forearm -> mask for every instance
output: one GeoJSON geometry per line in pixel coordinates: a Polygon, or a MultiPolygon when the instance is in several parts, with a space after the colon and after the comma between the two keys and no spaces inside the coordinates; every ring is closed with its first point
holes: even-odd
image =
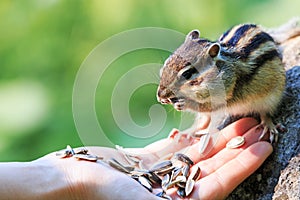
{"type": "Polygon", "coordinates": [[[30,199],[53,199],[57,198],[62,199],[69,199],[69,193],[70,187],[66,179],[66,175],[61,171],[56,168],[50,161],[44,160],[39,160],[31,162],[24,162],[2,163],[0,165],[0,199],[17,199],[21,200],[30,199]]]}

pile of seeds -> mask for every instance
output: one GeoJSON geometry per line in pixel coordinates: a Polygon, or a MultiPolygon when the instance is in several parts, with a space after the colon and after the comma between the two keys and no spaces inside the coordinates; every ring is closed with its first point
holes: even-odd
{"type": "Polygon", "coordinates": [[[160,192],[155,195],[167,199],[171,199],[171,197],[166,194],[167,190],[174,187],[177,188],[177,194],[181,197],[185,197],[191,194],[194,187],[195,182],[199,179],[201,175],[201,170],[197,165],[190,170],[194,163],[190,158],[185,155],[181,153],[176,153],[171,160],[165,160],[158,163],[154,165],[148,170],[124,165],[114,159],[111,159],[107,161],[109,165],[118,170],[129,175],[132,178],[137,181],[148,190],[153,193],[153,188],[161,188],[161,192],[160,192]]]}
{"type": "Polygon", "coordinates": [[[74,157],[75,158],[79,160],[85,160],[95,162],[99,159],[103,159],[95,155],[88,154],[88,150],[85,148],[78,148],[74,149],[69,145],[67,145],[66,149],[56,152],[56,156],[62,158],[74,157]]]}
{"type": "MultiPolygon", "coordinates": [[[[165,199],[173,199],[165,193],[169,188],[176,188],[179,196],[183,198],[189,196],[193,190],[195,183],[201,176],[201,170],[197,165],[193,166],[194,164],[192,160],[187,155],[180,153],[168,155],[166,159],[155,164],[149,169],[143,168],[143,160],[137,155],[127,152],[121,147],[117,145],[116,148],[131,165],[125,165],[113,158],[104,161],[117,170],[128,175],[133,179],[137,181],[149,191],[152,193],[154,188],[162,190],[155,195],[165,199]]],[[[88,150],[85,148],[79,148],[73,149],[68,145],[66,149],[56,152],[56,156],[63,158],[74,157],[79,160],[83,160],[95,162],[98,160],[102,160],[104,159],[95,155],[88,154],[88,150]]],[[[229,149],[233,149],[242,146],[245,142],[245,138],[242,136],[238,136],[231,139],[226,146],[229,149]]]]}
{"type": "MultiPolygon", "coordinates": [[[[155,195],[165,199],[173,199],[165,193],[169,188],[177,188],[177,194],[181,197],[185,197],[191,194],[194,187],[195,182],[199,179],[201,175],[201,171],[199,167],[195,166],[190,170],[194,163],[189,157],[181,153],[177,153],[169,160],[161,161],[153,165],[150,169],[146,169],[143,167],[138,167],[135,165],[125,165],[113,158],[105,161],[107,163],[112,167],[128,175],[133,179],[137,181],[150,192],[153,192],[153,188],[162,190],[155,195]]],[[[66,149],[56,152],[56,156],[60,158],[66,158],[73,157],[79,160],[83,160],[95,162],[98,160],[103,160],[103,158],[94,155],[88,154],[88,150],[85,148],[79,148],[73,149],[68,145],[66,149]]],[[[124,154],[125,158],[135,162],[135,164],[141,164],[142,160],[136,157],[129,154],[124,154]]]]}

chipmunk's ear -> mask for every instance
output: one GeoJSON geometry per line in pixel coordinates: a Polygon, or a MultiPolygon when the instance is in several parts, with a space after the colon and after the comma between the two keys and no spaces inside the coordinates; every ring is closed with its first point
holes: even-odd
{"type": "Polygon", "coordinates": [[[219,53],[221,48],[219,43],[214,43],[209,47],[208,51],[209,55],[213,58],[217,56],[219,53]]]}
{"type": "Polygon", "coordinates": [[[185,41],[194,39],[198,39],[200,36],[200,31],[198,30],[193,30],[190,32],[189,33],[186,37],[185,41]]]}

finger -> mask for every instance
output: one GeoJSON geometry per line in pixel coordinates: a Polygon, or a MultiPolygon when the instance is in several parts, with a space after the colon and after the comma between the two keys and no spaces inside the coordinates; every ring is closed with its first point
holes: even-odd
{"type": "Polygon", "coordinates": [[[226,197],[230,192],[245,179],[253,173],[264,161],[271,153],[273,149],[271,144],[267,142],[262,141],[254,144],[249,147],[243,151],[235,158],[224,165],[213,173],[199,180],[195,186],[194,191],[195,191],[192,195],[192,199],[222,199],[226,197]]]}
{"type": "Polygon", "coordinates": [[[210,158],[201,161],[197,164],[200,168],[202,170],[202,174],[201,177],[204,177],[212,173],[237,156],[244,150],[246,149],[253,144],[257,142],[263,130],[263,129],[258,127],[254,127],[248,131],[243,135],[245,140],[245,141],[244,145],[243,145],[238,148],[231,149],[227,148],[224,148],[221,150],[216,154],[210,158]]]}
{"type": "Polygon", "coordinates": [[[232,138],[236,136],[242,135],[246,132],[253,127],[259,123],[253,118],[243,118],[229,125],[223,129],[219,132],[217,144],[213,145],[214,144],[209,143],[207,149],[210,149],[210,152],[206,152],[206,154],[204,158],[203,155],[199,154],[199,147],[200,149],[199,143],[196,143],[187,148],[182,151],[188,156],[196,163],[203,159],[208,158],[215,154],[225,147],[226,143],[232,138]]]}
{"type": "Polygon", "coordinates": [[[165,155],[179,151],[188,146],[192,144],[192,138],[182,138],[179,143],[173,138],[169,138],[171,137],[164,139],[163,139],[153,143],[145,147],[146,150],[156,155],[160,158],[165,156],[165,155]]]}

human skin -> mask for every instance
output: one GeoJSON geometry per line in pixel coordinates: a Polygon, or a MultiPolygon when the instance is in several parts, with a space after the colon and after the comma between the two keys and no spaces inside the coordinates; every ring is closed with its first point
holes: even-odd
{"type": "MultiPolygon", "coordinates": [[[[100,160],[96,162],[83,161],[79,161],[73,158],[58,159],[53,152],[49,154],[31,162],[13,162],[0,164],[0,199],[28,199],[32,200],[37,199],[71,199],[69,200],[80,199],[160,199],[146,190],[136,181],[124,174],[112,168],[104,162],[100,160]]],[[[131,149],[127,151],[133,151],[141,156],[144,161],[144,166],[149,166],[167,154],[182,151],[192,159],[196,165],[200,166],[202,173],[200,180],[198,180],[192,193],[189,199],[223,199],[231,193],[239,184],[256,170],[272,152],[272,145],[264,141],[257,141],[262,131],[257,125],[258,124],[253,118],[244,118],[230,125],[221,131],[217,144],[214,145],[212,149],[205,157],[202,157],[196,152],[199,147],[197,142],[188,147],[186,141],[179,144],[174,143],[172,138],[164,139],[149,145],[143,148],[131,149]],[[230,139],[239,135],[245,136],[246,143],[241,147],[234,149],[227,149],[225,146],[230,139]]],[[[89,153],[98,155],[104,159],[114,158],[121,162],[126,163],[123,154],[116,150],[111,148],[99,147],[87,147],[89,153]]],[[[179,199],[174,189],[170,189],[167,193],[174,199],[179,199]]]]}

